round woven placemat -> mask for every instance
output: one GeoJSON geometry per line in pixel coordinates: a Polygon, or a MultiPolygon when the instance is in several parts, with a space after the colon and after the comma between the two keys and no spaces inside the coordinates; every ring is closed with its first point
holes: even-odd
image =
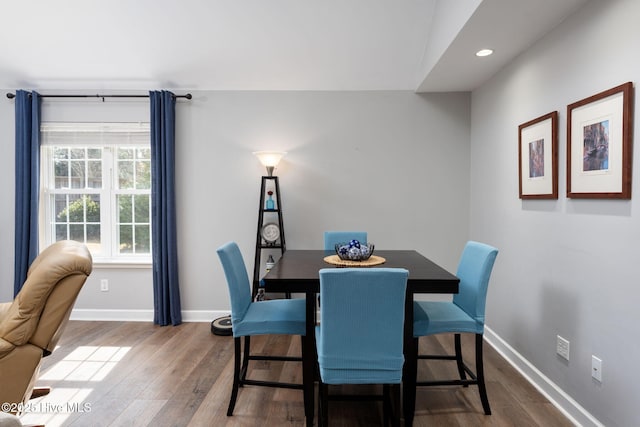
{"type": "Polygon", "coordinates": [[[348,260],[344,260],[340,259],[338,255],[332,255],[324,258],[324,261],[330,264],[339,266],[350,267],[366,267],[378,265],[382,264],[387,260],[384,258],[379,256],[373,255],[366,260],[358,261],[348,260]]]}

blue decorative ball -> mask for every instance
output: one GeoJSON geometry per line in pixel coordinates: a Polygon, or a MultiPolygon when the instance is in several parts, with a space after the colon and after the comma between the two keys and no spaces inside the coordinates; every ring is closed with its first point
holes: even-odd
{"type": "Polygon", "coordinates": [[[354,239],[349,242],[349,246],[352,248],[354,247],[358,249],[360,249],[360,245],[361,246],[359,241],[355,239],[354,239]]]}
{"type": "Polygon", "coordinates": [[[349,249],[349,255],[350,259],[355,260],[361,259],[360,258],[361,254],[360,249],[356,247],[353,247],[349,249]]]}

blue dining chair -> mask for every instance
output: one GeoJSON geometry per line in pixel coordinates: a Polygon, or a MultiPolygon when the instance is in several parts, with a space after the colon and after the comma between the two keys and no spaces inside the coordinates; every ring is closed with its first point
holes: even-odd
{"type": "Polygon", "coordinates": [[[357,231],[324,231],[324,249],[333,251],[335,248],[335,244],[343,242],[348,242],[354,239],[359,241],[363,243],[367,243],[367,232],[357,231]]]}
{"type": "Polygon", "coordinates": [[[328,424],[328,400],[383,399],[385,426],[389,419],[389,412],[394,412],[394,425],[399,425],[400,415],[400,386],[404,362],[403,347],[403,332],[406,288],[408,273],[406,269],[386,268],[332,268],[320,270],[320,294],[322,298],[321,315],[322,321],[316,328],[316,341],[320,382],[319,389],[318,424],[324,426],[328,424]],[[363,395],[359,396],[329,395],[329,384],[383,384],[383,395],[363,395]],[[394,395],[395,411],[390,397],[394,395]]]}
{"type": "Polygon", "coordinates": [[[229,289],[231,304],[231,319],[234,342],[234,363],[233,386],[227,415],[232,416],[238,393],[238,388],[244,385],[248,385],[302,389],[302,384],[296,384],[258,380],[246,378],[249,361],[254,360],[267,361],[302,361],[301,357],[270,355],[252,355],[250,351],[250,336],[271,334],[300,335],[304,344],[306,331],[305,308],[305,299],[283,299],[252,302],[251,293],[251,285],[242,255],[236,243],[229,242],[216,250],[222,264],[229,289]],[[242,352],[241,338],[244,337],[244,352],[242,352]]]}
{"type": "Polygon", "coordinates": [[[458,267],[456,275],[460,280],[459,285],[459,293],[454,295],[453,301],[414,301],[414,338],[416,342],[414,348],[418,350],[418,337],[444,333],[454,333],[455,355],[417,355],[417,359],[429,359],[456,360],[460,379],[448,380],[415,381],[417,386],[461,385],[465,387],[469,385],[477,385],[485,414],[490,416],[491,412],[487,396],[484,378],[483,357],[483,337],[485,318],[485,305],[489,281],[493,266],[498,253],[497,249],[486,244],[470,241],[465,246],[458,267]],[[468,333],[475,334],[475,373],[464,363],[461,350],[461,333],[468,333]],[[468,380],[466,374],[470,376],[468,380]]]}
{"type": "MultiPolygon", "coordinates": [[[[349,242],[352,240],[357,240],[363,243],[367,243],[367,232],[361,231],[324,231],[324,251],[335,251],[335,244],[349,242]]],[[[318,296],[318,307],[320,304],[320,296],[318,296]]]]}

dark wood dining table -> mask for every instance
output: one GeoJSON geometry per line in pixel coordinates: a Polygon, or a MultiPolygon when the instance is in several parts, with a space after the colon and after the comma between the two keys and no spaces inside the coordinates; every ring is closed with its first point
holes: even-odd
{"type": "MultiPolygon", "coordinates": [[[[320,291],[319,270],[323,268],[340,268],[324,261],[325,256],[334,255],[334,251],[314,250],[287,250],[268,273],[263,277],[266,292],[304,293],[306,298],[306,338],[302,349],[304,402],[306,421],[307,426],[312,426],[314,418],[314,391],[316,355],[315,340],[316,308],[316,296],[320,291]]],[[[403,372],[403,410],[406,426],[412,426],[415,407],[415,386],[417,367],[417,360],[411,356],[417,353],[415,347],[416,343],[413,337],[413,300],[415,294],[453,294],[458,292],[459,279],[455,276],[414,250],[376,250],[374,254],[386,260],[377,267],[396,268],[406,268],[409,272],[405,305],[404,346],[405,362],[403,372]]]]}

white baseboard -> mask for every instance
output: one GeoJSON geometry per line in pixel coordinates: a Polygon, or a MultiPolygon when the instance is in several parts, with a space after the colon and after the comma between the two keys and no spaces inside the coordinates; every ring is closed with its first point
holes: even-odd
{"type": "Polygon", "coordinates": [[[153,310],[120,310],[110,309],[106,310],[102,309],[73,309],[70,316],[70,320],[97,321],[140,321],[142,322],[153,321],[153,310]]]}
{"type": "Polygon", "coordinates": [[[604,425],[599,421],[528,361],[493,331],[485,325],[484,337],[486,341],[538,390],[572,422],[577,426],[592,427],[604,427],[604,425]]]}
{"type": "Polygon", "coordinates": [[[196,310],[190,310],[186,311],[182,311],[183,322],[211,322],[215,319],[226,316],[231,315],[230,311],[222,311],[218,310],[214,311],[196,310]]]}
{"type": "MultiPolygon", "coordinates": [[[[97,321],[129,321],[152,322],[154,318],[153,310],[119,310],[87,309],[73,309],[70,318],[72,320],[97,321]]],[[[229,315],[229,311],[212,310],[208,311],[204,310],[187,310],[182,312],[182,318],[183,322],[210,322],[217,318],[229,315]]]]}

